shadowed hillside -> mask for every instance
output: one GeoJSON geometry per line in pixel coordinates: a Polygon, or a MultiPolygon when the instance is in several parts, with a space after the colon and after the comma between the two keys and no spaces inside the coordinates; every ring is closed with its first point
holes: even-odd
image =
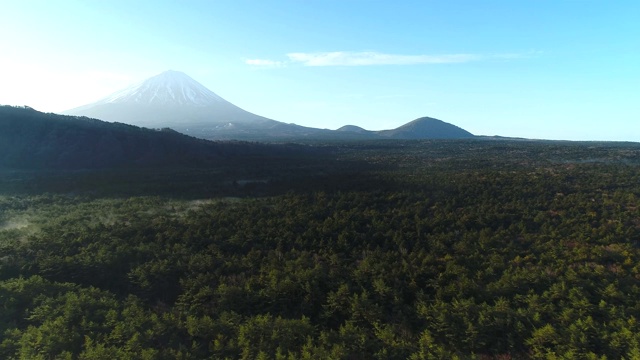
{"type": "Polygon", "coordinates": [[[89,118],[42,113],[27,107],[1,106],[0,111],[0,167],[11,168],[47,168],[74,169],[142,166],[173,165],[189,165],[213,163],[234,157],[264,155],[291,154],[310,151],[299,146],[289,145],[269,145],[241,142],[211,142],[190,137],[167,128],[154,130],[118,123],[109,123],[89,118]]]}

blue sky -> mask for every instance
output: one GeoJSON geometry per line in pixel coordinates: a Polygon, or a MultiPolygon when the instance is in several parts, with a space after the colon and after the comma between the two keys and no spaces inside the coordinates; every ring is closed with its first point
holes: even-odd
{"type": "Polygon", "coordinates": [[[251,112],[284,122],[333,129],[349,123],[373,130],[393,128],[424,115],[437,118],[478,134],[550,139],[640,141],[640,1],[553,0],[467,1],[263,0],[196,1],[0,0],[0,47],[0,104],[29,105],[41,111],[60,111],[92,102],[131,84],[170,69],[183,71],[227,100],[251,112]]]}

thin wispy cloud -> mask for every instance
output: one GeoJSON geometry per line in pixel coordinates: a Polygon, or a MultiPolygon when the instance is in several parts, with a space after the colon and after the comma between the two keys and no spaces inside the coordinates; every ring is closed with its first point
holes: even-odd
{"type": "Polygon", "coordinates": [[[244,60],[244,62],[249,65],[253,66],[262,67],[281,67],[285,65],[285,63],[280,61],[276,61],[265,59],[248,59],[244,60]]]}
{"type": "Polygon", "coordinates": [[[465,63],[496,59],[508,60],[526,57],[526,54],[509,53],[511,54],[495,54],[489,55],[464,53],[460,54],[424,55],[413,55],[389,54],[369,51],[365,52],[356,52],[341,51],[337,52],[327,52],[305,53],[300,52],[287,54],[288,61],[277,61],[265,59],[253,59],[245,60],[246,64],[255,66],[272,67],[278,67],[296,64],[304,66],[364,66],[387,65],[408,65],[431,64],[448,64],[465,63]]]}
{"type": "Polygon", "coordinates": [[[300,63],[306,66],[356,66],[379,65],[402,65],[425,64],[459,63],[477,60],[478,55],[468,54],[436,55],[403,55],[387,54],[375,52],[326,52],[324,53],[293,53],[287,54],[289,60],[295,63],[300,63]]]}

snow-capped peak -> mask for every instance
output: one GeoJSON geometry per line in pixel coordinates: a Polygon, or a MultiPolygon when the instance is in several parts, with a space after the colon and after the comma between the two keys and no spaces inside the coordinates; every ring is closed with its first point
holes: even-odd
{"type": "Polygon", "coordinates": [[[100,103],[133,103],[155,105],[201,106],[205,106],[226,101],[184,73],[177,71],[169,70],[139,83],[117,92],[97,102],[100,103]]]}

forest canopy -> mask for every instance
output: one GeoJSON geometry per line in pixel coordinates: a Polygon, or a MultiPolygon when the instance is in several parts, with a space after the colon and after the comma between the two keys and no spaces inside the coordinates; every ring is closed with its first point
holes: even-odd
{"type": "Polygon", "coordinates": [[[257,359],[635,359],[640,357],[640,150],[639,144],[494,141],[476,139],[439,141],[381,141],[331,145],[331,157],[306,157],[247,168],[230,164],[172,172],[170,168],[144,172],[57,172],[44,177],[28,172],[2,172],[0,182],[0,358],[9,359],[257,359]]]}

